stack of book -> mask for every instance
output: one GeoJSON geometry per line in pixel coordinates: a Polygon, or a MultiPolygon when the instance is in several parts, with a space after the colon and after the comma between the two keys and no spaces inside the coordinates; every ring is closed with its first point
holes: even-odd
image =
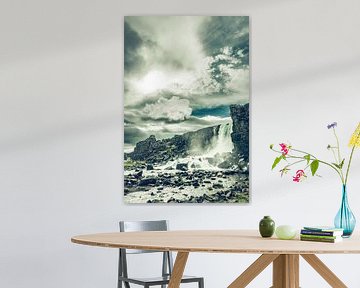
{"type": "Polygon", "coordinates": [[[316,226],[314,227],[303,227],[300,234],[300,239],[303,241],[309,241],[322,242],[335,243],[341,241],[342,241],[343,229],[339,228],[329,227],[316,226]]]}

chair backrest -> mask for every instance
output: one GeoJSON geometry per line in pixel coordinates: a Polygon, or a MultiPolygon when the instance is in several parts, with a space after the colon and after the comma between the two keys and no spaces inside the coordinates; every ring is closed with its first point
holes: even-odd
{"type": "MultiPolygon", "coordinates": [[[[127,259],[126,255],[129,254],[152,253],[159,253],[159,252],[163,253],[162,268],[162,276],[168,275],[172,273],[173,261],[171,253],[168,251],[164,252],[158,251],[140,250],[132,249],[119,249],[119,270],[118,275],[121,276],[128,277],[127,266],[127,259]]],[[[149,231],[167,231],[169,226],[167,220],[160,220],[156,221],[119,221],[120,228],[120,232],[126,232],[149,231]]],[[[126,287],[130,287],[128,283],[126,287]]]]}
{"type": "MultiPolygon", "coordinates": [[[[150,231],[167,231],[168,229],[168,221],[166,220],[157,220],[155,221],[121,221],[119,222],[120,228],[120,232],[131,232],[150,231]]],[[[130,254],[151,253],[155,253],[160,251],[141,250],[131,249],[130,249],[126,249],[126,254],[130,254]]]]}

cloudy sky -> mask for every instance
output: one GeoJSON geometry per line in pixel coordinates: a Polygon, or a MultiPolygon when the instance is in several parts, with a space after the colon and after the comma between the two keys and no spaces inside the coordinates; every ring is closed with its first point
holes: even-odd
{"type": "Polygon", "coordinates": [[[191,16],[131,16],[125,17],[124,30],[124,79],[125,105],[124,109],[125,117],[125,150],[129,151],[137,142],[144,139],[153,134],[159,139],[215,125],[229,120],[229,104],[244,103],[249,102],[249,18],[244,16],[207,17],[191,16]]]}

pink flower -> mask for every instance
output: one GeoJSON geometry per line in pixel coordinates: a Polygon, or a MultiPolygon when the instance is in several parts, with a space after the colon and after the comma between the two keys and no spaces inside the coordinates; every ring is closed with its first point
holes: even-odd
{"type": "Polygon", "coordinates": [[[289,151],[289,146],[284,143],[280,143],[279,146],[280,144],[281,150],[283,155],[287,155],[289,151]]]}
{"type": "Polygon", "coordinates": [[[293,176],[293,181],[295,182],[299,182],[305,178],[306,176],[304,170],[299,170],[297,171],[295,176],[293,176]]]}

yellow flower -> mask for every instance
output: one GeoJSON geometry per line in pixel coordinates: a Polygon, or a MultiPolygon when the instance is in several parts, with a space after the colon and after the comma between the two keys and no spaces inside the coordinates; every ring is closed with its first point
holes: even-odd
{"type": "Polygon", "coordinates": [[[360,121],[356,129],[352,135],[349,143],[349,146],[354,147],[354,146],[359,147],[360,147],[360,121]]]}

